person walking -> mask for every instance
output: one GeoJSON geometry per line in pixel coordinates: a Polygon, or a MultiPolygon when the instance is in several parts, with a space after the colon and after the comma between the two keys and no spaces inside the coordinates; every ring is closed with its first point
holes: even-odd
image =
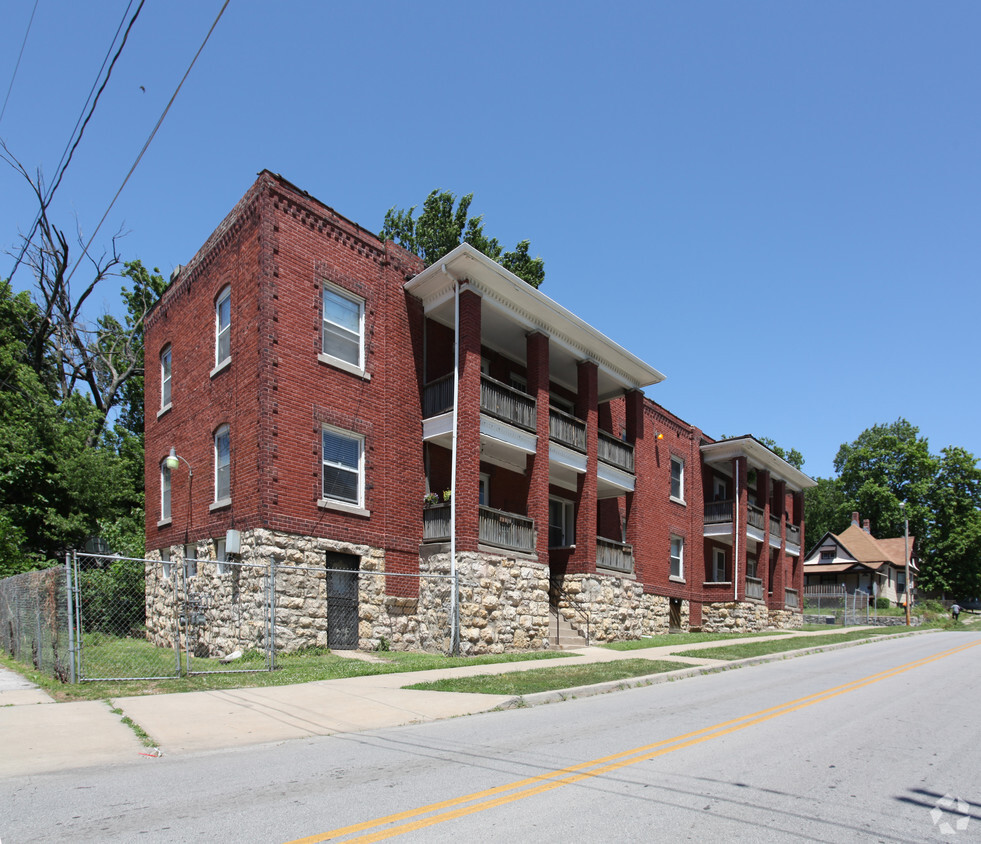
{"type": "Polygon", "coordinates": [[[957,623],[961,609],[957,603],[954,603],[951,608],[952,616],[953,620],[957,623]]]}

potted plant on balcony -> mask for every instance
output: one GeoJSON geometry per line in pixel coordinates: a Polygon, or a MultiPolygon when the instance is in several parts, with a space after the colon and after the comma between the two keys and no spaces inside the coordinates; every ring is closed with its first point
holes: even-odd
{"type": "Polygon", "coordinates": [[[443,503],[449,503],[451,499],[452,495],[452,491],[449,489],[445,489],[442,494],[442,499],[443,503]]]}
{"type": "Polygon", "coordinates": [[[424,506],[429,507],[435,506],[439,503],[440,499],[439,495],[435,492],[431,492],[424,495],[424,506]]]}

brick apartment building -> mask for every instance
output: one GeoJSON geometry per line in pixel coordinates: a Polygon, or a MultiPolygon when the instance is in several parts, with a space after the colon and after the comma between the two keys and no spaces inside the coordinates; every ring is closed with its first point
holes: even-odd
{"type": "Polygon", "coordinates": [[[464,243],[428,269],[414,256],[346,219],[277,175],[265,171],[191,261],[179,269],[146,322],[146,533],[147,565],[147,618],[151,639],[168,644],[175,631],[161,620],[183,590],[210,594],[200,642],[212,654],[255,645],[262,636],[258,573],[269,560],[297,568],[277,582],[277,625],[291,646],[376,647],[383,634],[390,646],[445,650],[454,602],[463,652],[542,648],[569,627],[598,641],[638,637],[672,629],[756,629],[799,625],[802,586],[803,490],[814,482],[749,436],[716,442],[643,395],[664,376],[574,315],[464,243]],[[347,589],[354,615],[345,621],[330,606],[342,571],[351,571],[347,589]],[[461,580],[458,601],[444,579],[419,577],[455,571],[461,580]]]}

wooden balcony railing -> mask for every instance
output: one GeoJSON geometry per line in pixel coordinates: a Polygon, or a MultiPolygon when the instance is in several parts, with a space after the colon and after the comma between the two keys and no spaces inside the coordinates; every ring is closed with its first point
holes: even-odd
{"type": "Polygon", "coordinates": [[[423,418],[429,418],[452,410],[453,404],[453,374],[451,373],[425,385],[423,392],[423,418]]]}
{"type": "Polygon", "coordinates": [[[586,452],[586,423],[572,415],[551,407],[549,413],[549,435],[551,440],[581,452],[586,452]]]}
{"type": "Polygon", "coordinates": [[[798,591],[793,589],[785,589],[785,604],[787,608],[797,609],[800,605],[798,591]]]}
{"type": "Polygon", "coordinates": [[[450,503],[427,505],[423,511],[424,532],[423,537],[423,542],[448,542],[450,538],[450,503]]]}
{"type": "Polygon", "coordinates": [[[529,517],[481,506],[479,506],[479,540],[484,543],[519,551],[531,553],[535,551],[536,540],[534,520],[529,517]]]}
{"type": "Polygon", "coordinates": [[[633,573],[634,565],[632,545],[601,537],[596,537],[597,551],[596,563],[597,567],[628,573],[633,573]]]}
{"type": "Polygon", "coordinates": [[[757,506],[749,504],[748,507],[748,514],[747,518],[748,524],[762,531],[767,529],[764,519],[764,510],[757,506]]]}
{"type": "Polygon", "coordinates": [[[779,517],[775,517],[771,515],[770,518],[770,534],[774,536],[779,537],[781,533],[781,520],[779,517]]]}
{"type": "Polygon", "coordinates": [[[799,546],[801,542],[801,536],[800,527],[792,524],[788,522],[786,528],[786,540],[788,543],[792,543],[799,546]]]}
{"type": "Polygon", "coordinates": [[[720,501],[706,502],[704,508],[704,524],[731,523],[733,520],[733,500],[722,500],[720,501]]]}
{"type": "Polygon", "coordinates": [[[634,473],[634,449],[632,444],[623,441],[600,429],[598,433],[598,459],[608,464],[612,465],[630,473],[634,473]]]}
{"type": "Polygon", "coordinates": [[[533,432],[536,428],[536,400],[525,393],[487,376],[481,376],[481,410],[503,421],[533,432]]]}
{"type": "Polygon", "coordinates": [[[761,579],[746,576],[746,597],[750,599],[763,600],[763,585],[761,579]]]}

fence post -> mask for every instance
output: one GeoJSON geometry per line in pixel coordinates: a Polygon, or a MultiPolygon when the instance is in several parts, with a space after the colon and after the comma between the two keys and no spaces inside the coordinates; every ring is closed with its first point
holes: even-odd
{"type": "Polygon", "coordinates": [[[459,596],[459,570],[454,570],[452,576],[452,586],[453,592],[452,609],[451,654],[455,656],[459,655],[460,651],[460,619],[459,596]]]}
{"type": "Polygon", "coordinates": [[[66,580],[66,592],[69,647],[68,651],[69,657],[69,683],[74,684],[77,680],[76,674],[75,633],[75,623],[72,599],[73,589],[71,560],[70,555],[66,552],[65,558],[66,580]]]}

